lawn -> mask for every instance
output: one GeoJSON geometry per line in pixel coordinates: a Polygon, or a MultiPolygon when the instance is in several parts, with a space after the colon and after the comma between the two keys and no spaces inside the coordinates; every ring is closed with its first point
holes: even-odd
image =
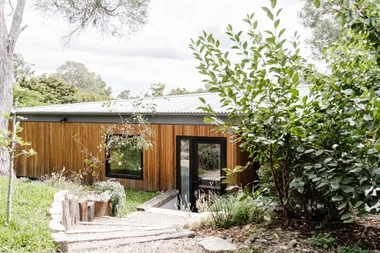
{"type": "Polygon", "coordinates": [[[56,247],[51,237],[51,231],[48,227],[50,218],[47,212],[48,208],[52,205],[54,195],[57,189],[40,184],[35,184],[16,180],[14,186],[13,210],[11,223],[7,226],[6,221],[7,191],[8,179],[0,177],[0,252],[55,252],[56,247]]]}
{"type": "Polygon", "coordinates": [[[134,211],[136,211],[136,207],[140,205],[153,198],[154,197],[159,195],[159,193],[154,192],[150,192],[140,191],[127,189],[125,190],[126,194],[126,205],[122,213],[122,216],[125,216],[134,211]]]}

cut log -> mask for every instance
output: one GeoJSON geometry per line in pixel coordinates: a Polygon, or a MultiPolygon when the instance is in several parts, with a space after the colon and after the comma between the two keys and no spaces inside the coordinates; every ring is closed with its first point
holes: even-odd
{"type": "Polygon", "coordinates": [[[73,195],[69,196],[68,195],[69,205],[69,213],[71,220],[71,226],[74,226],[78,221],[79,223],[79,210],[78,197],[73,195]]]}
{"type": "Polygon", "coordinates": [[[108,216],[110,215],[110,205],[109,201],[103,201],[105,202],[99,201],[95,201],[95,217],[99,217],[108,216]]]}
{"type": "Polygon", "coordinates": [[[94,202],[88,202],[88,221],[90,222],[94,220],[95,216],[95,206],[94,202]]]}
{"type": "Polygon", "coordinates": [[[65,228],[66,232],[71,226],[71,222],[69,206],[69,201],[67,200],[63,200],[62,203],[62,223],[65,228]]]}
{"type": "Polygon", "coordinates": [[[88,201],[84,199],[82,199],[78,201],[79,205],[80,219],[80,221],[88,221],[88,201]]]}

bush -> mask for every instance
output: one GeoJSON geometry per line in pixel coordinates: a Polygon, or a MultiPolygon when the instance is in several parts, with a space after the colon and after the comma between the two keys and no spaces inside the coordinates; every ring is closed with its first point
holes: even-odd
{"type": "Polygon", "coordinates": [[[308,240],[311,246],[325,249],[329,248],[335,244],[337,240],[335,237],[331,236],[328,234],[324,234],[320,235],[314,236],[308,240]]]}
{"type": "Polygon", "coordinates": [[[214,225],[217,227],[226,228],[253,223],[262,223],[270,220],[272,215],[272,209],[275,205],[273,200],[271,198],[267,198],[260,195],[256,195],[256,196],[251,193],[247,193],[240,191],[237,193],[228,195],[221,197],[216,198],[213,202],[209,209],[212,213],[211,217],[214,225]]]}
{"type": "Polygon", "coordinates": [[[57,189],[43,185],[30,182],[26,183],[18,180],[14,180],[14,189],[13,202],[12,219],[10,224],[6,226],[6,197],[8,180],[0,176],[0,252],[55,252],[56,246],[51,236],[52,231],[48,227],[50,220],[47,211],[53,202],[54,195],[57,189]]]}
{"type": "Polygon", "coordinates": [[[374,253],[374,251],[370,250],[366,250],[362,249],[358,246],[346,246],[344,247],[339,247],[337,253],[374,253]]]}
{"type": "Polygon", "coordinates": [[[126,202],[126,197],[124,187],[118,182],[117,182],[109,180],[108,181],[104,181],[95,183],[95,189],[104,192],[108,191],[111,197],[110,201],[111,207],[111,212],[113,216],[120,216],[121,213],[125,206],[126,202]]]}

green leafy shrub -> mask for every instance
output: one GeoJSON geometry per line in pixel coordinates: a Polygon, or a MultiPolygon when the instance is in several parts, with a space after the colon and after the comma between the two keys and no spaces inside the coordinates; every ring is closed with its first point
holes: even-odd
{"type": "Polygon", "coordinates": [[[204,149],[203,150],[201,154],[201,162],[204,170],[219,170],[220,168],[220,149],[213,147],[208,147],[204,149]]]}
{"type": "Polygon", "coordinates": [[[110,201],[111,207],[111,211],[112,215],[116,216],[120,216],[123,209],[124,209],[126,202],[126,196],[124,188],[119,182],[109,180],[107,181],[96,182],[94,186],[96,190],[98,190],[102,192],[106,192],[108,191],[111,197],[110,201]]]}
{"type": "Polygon", "coordinates": [[[13,202],[12,219],[9,225],[6,225],[7,216],[6,215],[6,197],[8,180],[0,176],[0,252],[55,252],[56,246],[51,236],[52,231],[48,227],[50,220],[47,210],[53,202],[54,195],[57,189],[44,185],[31,182],[23,182],[18,180],[14,180],[14,189],[13,202]]]}
{"type": "Polygon", "coordinates": [[[337,251],[337,253],[374,253],[374,251],[370,250],[366,250],[361,248],[358,246],[346,246],[342,247],[339,247],[337,251]]]}
{"type": "Polygon", "coordinates": [[[310,245],[314,247],[322,248],[326,249],[329,248],[334,245],[337,241],[337,240],[335,237],[331,236],[328,234],[323,234],[314,236],[311,238],[309,240],[310,245]]]}
{"type": "MultiPolygon", "coordinates": [[[[239,142],[242,150],[249,152],[251,157],[259,163],[271,195],[279,199],[285,223],[288,224],[290,217],[313,219],[317,217],[329,220],[341,219],[345,223],[353,222],[357,216],[362,222],[369,213],[380,213],[380,175],[379,171],[380,147],[380,58],[377,50],[373,45],[368,33],[347,27],[346,31],[336,44],[332,44],[325,48],[323,58],[329,71],[328,75],[321,73],[312,65],[307,63],[300,53],[299,42],[300,37],[296,32],[291,40],[285,38],[286,29],[281,27],[280,16],[281,11],[276,6],[277,0],[271,0],[271,7],[261,8],[273,23],[273,29],[260,33],[254,12],[243,20],[248,25],[247,32],[238,31],[228,24],[226,34],[235,43],[228,52],[220,45],[221,41],[205,31],[197,40],[191,40],[190,48],[194,51],[195,58],[199,60],[198,71],[207,77],[205,81],[209,91],[217,93],[220,97],[220,103],[226,106],[230,118],[224,122],[202,97],[203,106],[198,107],[208,114],[204,122],[218,125],[221,132],[233,135],[234,141],[239,142]],[[302,84],[307,84],[308,95],[303,94],[302,84]]],[[[374,6],[367,1],[363,1],[357,5],[373,15],[377,15],[374,6]]],[[[378,37],[374,37],[380,44],[378,37]]]]}
{"type": "Polygon", "coordinates": [[[238,193],[228,195],[215,199],[213,203],[209,209],[212,213],[211,217],[214,225],[217,227],[226,228],[253,223],[262,223],[270,220],[272,215],[273,208],[276,204],[272,198],[267,198],[260,195],[255,196],[247,193],[243,191],[239,191],[238,193]]]}

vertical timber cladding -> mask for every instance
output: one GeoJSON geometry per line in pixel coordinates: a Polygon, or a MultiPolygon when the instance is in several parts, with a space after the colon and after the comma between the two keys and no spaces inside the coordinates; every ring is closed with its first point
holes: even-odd
{"type": "MultiPolygon", "coordinates": [[[[31,147],[37,151],[37,155],[27,158],[23,157],[19,157],[15,164],[16,175],[26,177],[38,178],[46,174],[50,175],[51,173],[61,171],[64,167],[66,172],[75,171],[79,171],[85,167],[84,161],[86,154],[81,151],[86,148],[94,155],[104,159],[105,154],[103,149],[100,152],[97,146],[104,141],[101,137],[101,129],[108,126],[107,124],[95,123],[73,123],[39,122],[22,122],[23,131],[20,134],[24,140],[32,143],[31,147]],[[79,138],[83,146],[75,142],[73,138],[75,135],[79,138]]],[[[156,134],[153,139],[155,143],[152,149],[144,151],[143,156],[143,180],[119,179],[121,178],[114,179],[121,183],[127,188],[150,191],[164,191],[176,187],[176,136],[192,136],[215,137],[222,137],[223,135],[217,131],[212,131],[216,126],[204,125],[150,125],[156,134]]],[[[238,144],[227,141],[227,167],[232,168],[241,162],[241,153],[238,144]]],[[[105,177],[105,166],[103,165],[100,170],[99,180],[111,179],[105,177]]],[[[87,176],[85,180],[91,183],[91,178],[87,176]]]]}

